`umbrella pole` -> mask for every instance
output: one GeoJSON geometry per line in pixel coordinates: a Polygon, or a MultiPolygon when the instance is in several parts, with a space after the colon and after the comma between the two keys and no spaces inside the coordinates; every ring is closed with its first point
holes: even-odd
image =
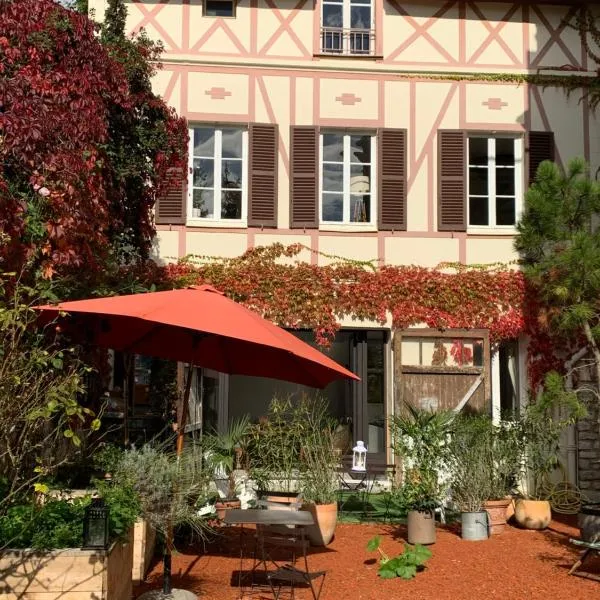
{"type": "MultiPolygon", "coordinates": [[[[171,571],[172,561],[172,554],[174,534],[172,521],[170,518],[167,528],[163,558],[163,594],[168,595],[172,593],[171,571]]],[[[176,449],[176,453],[178,460],[183,451],[184,441],[184,431],[187,415],[189,408],[189,398],[191,390],[191,384],[193,373],[193,366],[190,364],[186,381],[181,413],[178,421],[176,449]]]]}
{"type": "Polygon", "coordinates": [[[180,457],[182,453],[184,444],[184,430],[189,410],[189,401],[193,371],[193,367],[190,363],[188,370],[188,373],[186,381],[181,413],[177,430],[177,441],[176,445],[177,457],[180,457]]]}

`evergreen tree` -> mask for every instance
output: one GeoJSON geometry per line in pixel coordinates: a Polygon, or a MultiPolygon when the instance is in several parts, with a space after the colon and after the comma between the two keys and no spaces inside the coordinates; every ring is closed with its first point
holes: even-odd
{"type": "Polygon", "coordinates": [[[125,29],[127,13],[127,10],[123,0],[108,0],[108,3],[105,12],[102,34],[104,40],[113,40],[117,41],[123,39],[125,35],[125,29]]]}
{"type": "Polygon", "coordinates": [[[554,331],[577,336],[583,334],[594,357],[597,377],[600,383],[600,231],[597,220],[600,210],[600,185],[589,178],[585,162],[581,159],[573,159],[568,163],[565,174],[553,163],[546,161],[540,165],[535,182],[525,196],[525,210],[519,225],[515,246],[521,255],[524,273],[545,306],[548,327],[554,331]]]}

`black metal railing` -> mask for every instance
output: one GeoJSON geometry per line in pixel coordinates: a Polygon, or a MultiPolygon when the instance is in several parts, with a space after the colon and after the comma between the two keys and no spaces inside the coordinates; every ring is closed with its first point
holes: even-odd
{"type": "Polygon", "coordinates": [[[331,27],[321,27],[321,50],[323,54],[342,55],[375,55],[375,31],[372,29],[350,29],[331,27]]]}

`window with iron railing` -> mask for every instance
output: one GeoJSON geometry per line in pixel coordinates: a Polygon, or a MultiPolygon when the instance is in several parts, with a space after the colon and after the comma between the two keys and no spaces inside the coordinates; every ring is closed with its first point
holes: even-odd
{"type": "Polygon", "coordinates": [[[375,51],[375,32],[373,26],[373,13],[371,0],[324,0],[322,6],[321,51],[326,54],[343,55],[373,55],[375,51]]]}

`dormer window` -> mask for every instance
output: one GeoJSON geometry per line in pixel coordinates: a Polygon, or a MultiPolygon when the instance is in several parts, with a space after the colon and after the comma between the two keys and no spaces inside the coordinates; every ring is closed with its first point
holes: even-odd
{"type": "Polygon", "coordinates": [[[323,0],[322,6],[321,51],[326,54],[357,55],[374,55],[375,49],[372,0],[323,0]]]}

